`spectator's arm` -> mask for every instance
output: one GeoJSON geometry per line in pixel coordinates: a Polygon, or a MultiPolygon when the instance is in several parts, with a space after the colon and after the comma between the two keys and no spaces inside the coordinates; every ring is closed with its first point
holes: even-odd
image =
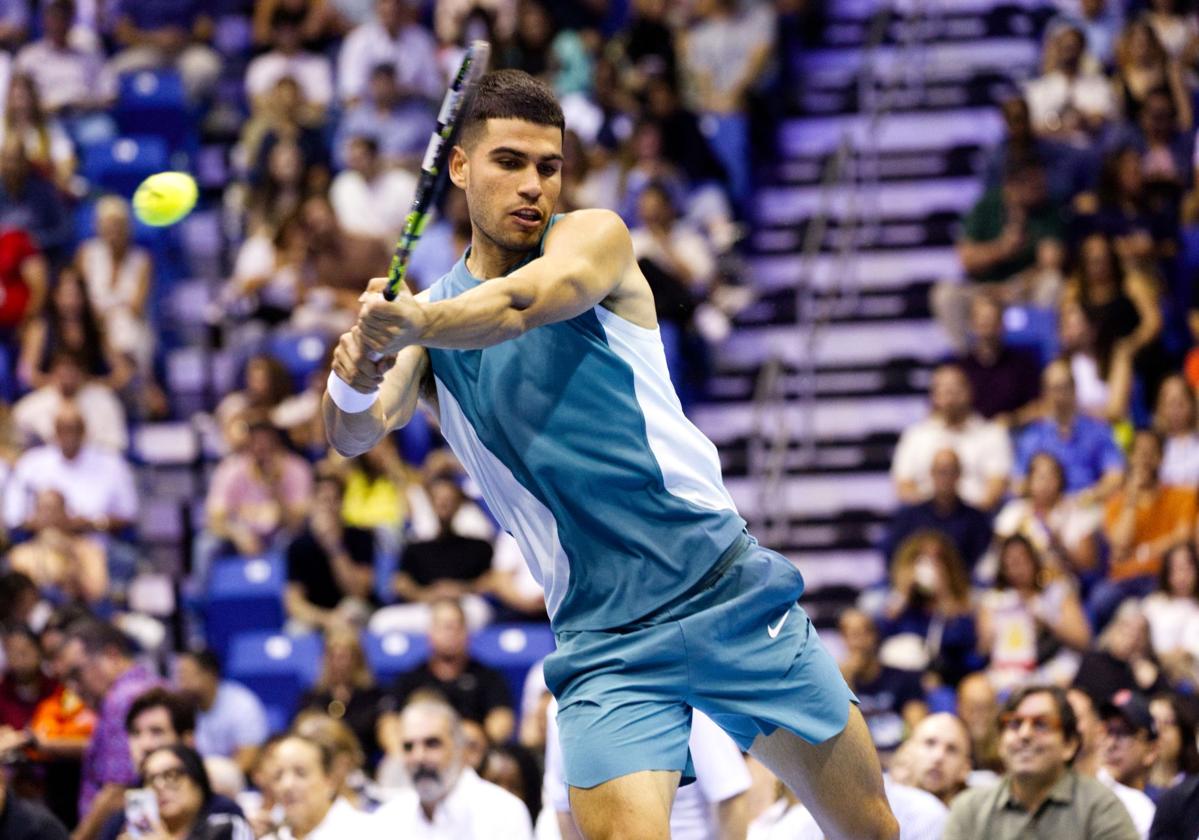
{"type": "Polygon", "coordinates": [[[154,263],[152,255],[146,254],[136,274],[135,289],[129,305],[133,315],[140,319],[145,316],[145,308],[149,293],[154,269],[154,263]]]}
{"type": "Polygon", "coordinates": [[[373,586],[374,576],[374,571],[372,567],[355,563],[349,553],[343,546],[339,546],[335,551],[330,553],[331,567],[335,581],[340,590],[350,596],[361,599],[369,598],[373,586]]]}
{"type": "Polygon", "coordinates": [[[984,602],[978,607],[976,624],[977,632],[977,650],[983,657],[989,657],[994,645],[994,625],[991,610],[984,602]]]}
{"type": "Polygon", "coordinates": [[[90,811],[81,818],[79,823],[71,835],[71,840],[96,840],[105,824],[112,815],[122,810],[124,806],[124,795],[126,787],[122,785],[111,783],[107,783],[102,787],[93,800],[90,811]]]}
{"type": "Polygon", "coordinates": [[[19,354],[17,364],[17,380],[24,386],[35,390],[48,383],[48,376],[39,368],[44,351],[46,338],[46,327],[44,322],[39,319],[28,322],[21,333],[19,354]]]}
{"type": "Polygon", "coordinates": [[[29,290],[30,295],[23,319],[26,324],[33,318],[40,314],[49,286],[49,263],[42,255],[36,254],[28,257],[22,261],[20,269],[22,278],[29,290]]]}
{"type": "Polygon", "coordinates": [[[748,816],[748,792],[743,792],[720,801],[715,807],[718,827],[718,837],[722,840],[745,840],[749,821],[748,816]]]}
{"type": "Polygon", "coordinates": [[[1108,468],[1097,483],[1086,491],[1094,501],[1102,502],[1106,500],[1119,490],[1124,480],[1124,471],[1123,466],[1114,466],[1108,468]]]}
{"type": "Polygon", "coordinates": [[[1140,321],[1137,327],[1127,339],[1131,345],[1130,350],[1134,353],[1152,342],[1160,335],[1162,327],[1162,317],[1157,293],[1151,280],[1135,270],[1128,275],[1125,286],[1128,295],[1136,308],[1140,321]]]}
{"type": "Polygon", "coordinates": [[[396,571],[393,577],[393,593],[408,603],[422,603],[432,601],[436,594],[434,588],[430,586],[422,586],[409,574],[403,571],[396,571]]]}
{"type": "Polygon", "coordinates": [[[1123,498],[1119,500],[1113,499],[1108,506],[1119,504],[1115,509],[1110,524],[1106,529],[1106,534],[1110,547],[1112,559],[1118,561],[1125,560],[1131,554],[1135,547],[1137,494],[1131,488],[1126,490],[1123,498]]]}
{"type": "Polygon", "coordinates": [[[1176,116],[1179,132],[1188,133],[1192,130],[1193,122],[1193,116],[1192,95],[1186,84],[1179,61],[1171,60],[1168,63],[1168,82],[1172,99],[1176,109],[1176,116]]]}
{"type": "Polygon", "coordinates": [[[544,596],[536,593],[522,593],[516,583],[518,572],[503,570],[492,570],[480,579],[480,591],[491,593],[506,606],[525,615],[545,615],[544,596]]]}
{"type": "Polygon", "coordinates": [[[984,273],[1015,256],[1024,247],[1025,239],[1022,224],[1009,223],[998,238],[988,241],[978,241],[965,237],[957,243],[956,251],[966,273],[972,275],[984,273]]]}
{"type": "Polygon", "coordinates": [[[1007,473],[1000,475],[995,475],[986,479],[983,499],[979,499],[979,507],[986,512],[994,511],[1007,492],[1009,481],[1007,473]]]}
{"type": "Polygon", "coordinates": [[[1091,639],[1090,627],[1078,597],[1071,592],[1060,605],[1060,612],[1044,616],[1046,626],[1061,643],[1076,650],[1083,651],[1090,645],[1091,639]]]}
{"type": "Polygon", "coordinates": [[[322,628],[326,627],[334,615],[333,611],[321,608],[307,600],[305,590],[302,584],[289,582],[284,590],[284,607],[287,614],[290,619],[309,625],[322,628]]]}

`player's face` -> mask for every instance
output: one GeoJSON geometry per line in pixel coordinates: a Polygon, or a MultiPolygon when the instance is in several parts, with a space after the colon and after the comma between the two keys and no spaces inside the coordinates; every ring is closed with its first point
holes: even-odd
{"type": "Polygon", "coordinates": [[[535,248],[551,216],[561,190],[562,134],[558,128],[515,119],[492,119],[482,128],[466,150],[456,146],[451,163],[451,175],[455,183],[465,190],[472,222],[476,230],[504,250],[522,252],[535,248]]]}

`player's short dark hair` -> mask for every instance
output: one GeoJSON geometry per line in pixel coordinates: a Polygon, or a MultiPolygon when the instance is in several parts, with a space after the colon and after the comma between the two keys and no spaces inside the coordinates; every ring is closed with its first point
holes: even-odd
{"type": "Polygon", "coordinates": [[[474,92],[462,125],[460,141],[463,145],[472,142],[478,131],[489,119],[518,119],[540,125],[556,127],[565,134],[565,120],[563,112],[550,87],[524,71],[513,69],[505,69],[490,72],[483,76],[474,92]]]}
{"type": "Polygon", "coordinates": [[[196,711],[194,705],[178,693],[172,692],[162,687],[154,687],[144,692],[133,701],[125,718],[125,731],[131,734],[135,720],[143,713],[153,708],[163,708],[167,711],[176,735],[181,738],[187,734],[194,733],[196,724],[196,711]]]}

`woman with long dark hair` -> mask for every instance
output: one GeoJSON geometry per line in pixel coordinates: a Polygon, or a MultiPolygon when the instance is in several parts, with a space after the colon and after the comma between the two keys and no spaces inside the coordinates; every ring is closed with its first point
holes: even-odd
{"type": "Polygon", "coordinates": [[[1196,719],[1193,705],[1176,693],[1169,692],[1156,695],[1150,700],[1150,710],[1158,731],[1158,755],[1149,775],[1148,790],[1151,796],[1175,785],[1185,776],[1199,773],[1199,746],[1196,741],[1196,719]]]}
{"type": "Polygon", "coordinates": [[[248,823],[241,817],[233,814],[212,812],[213,793],[210,781],[201,756],[192,748],[182,743],[156,748],[143,758],[140,770],[146,788],[154,793],[157,815],[143,814],[138,825],[129,825],[122,839],[135,838],[142,840],[253,840],[254,834],[248,823]]]}

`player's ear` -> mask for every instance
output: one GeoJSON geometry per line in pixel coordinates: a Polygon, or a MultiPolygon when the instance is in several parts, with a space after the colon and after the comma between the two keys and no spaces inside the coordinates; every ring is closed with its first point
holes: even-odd
{"type": "Polygon", "coordinates": [[[457,187],[465,189],[468,178],[469,164],[468,157],[462,145],[456,145],[451,149],[448,163],[450,180],[457,187]]]}

